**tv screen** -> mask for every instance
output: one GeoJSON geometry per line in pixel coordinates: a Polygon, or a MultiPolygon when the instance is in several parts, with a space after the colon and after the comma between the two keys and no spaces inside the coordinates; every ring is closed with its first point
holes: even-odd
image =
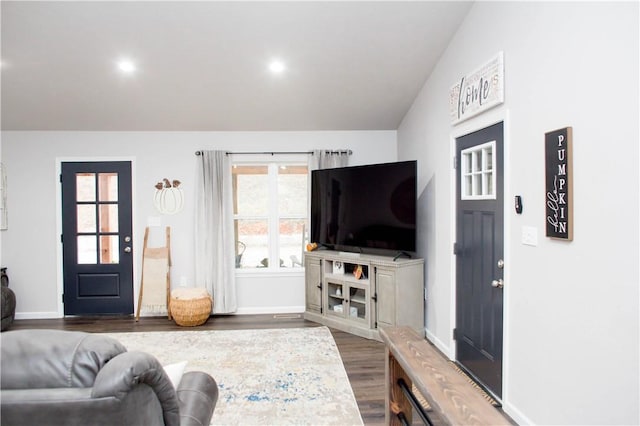
{"type": "Polygon", "coordinates": [[[416,187],[417,161],[398,162],[318,170],[312,171],[311,215],[311,228],[310,241],[337,250],[364,252],[366,248],[374,251],[415,252],[416,244],[416,187]]]}

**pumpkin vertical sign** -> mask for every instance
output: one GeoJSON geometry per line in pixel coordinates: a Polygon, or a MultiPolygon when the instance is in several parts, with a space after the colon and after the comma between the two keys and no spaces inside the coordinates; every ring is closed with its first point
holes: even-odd
{"type": "Polygon", "coordinates": [[[547,237],[569,241],[573,241],[573,188],[572,165],[572,127],[566,127],[545,134],[545,200],[546,206],[545,210],[546,232],[547,237]]]}

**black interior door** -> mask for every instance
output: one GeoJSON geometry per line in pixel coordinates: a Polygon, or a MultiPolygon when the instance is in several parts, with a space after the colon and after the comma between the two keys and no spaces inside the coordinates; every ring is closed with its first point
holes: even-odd
{"type": "Polygon", "coordinates": [[[503,187],[503,123],[499,123],[457,139],[457,202],[456,263],[457,278],[456,289],[456,355],[458,363],[499,399],[502,394],[503,291],[504,200],[503,187]]]}
{"type": "Polygon", "coordinates": [[[131,185],[131,162],[63,162],[61,167],[63,233],[62,238],[63,247],[64,315],[103,314],[133,314],[132,218],[131,185]]]}

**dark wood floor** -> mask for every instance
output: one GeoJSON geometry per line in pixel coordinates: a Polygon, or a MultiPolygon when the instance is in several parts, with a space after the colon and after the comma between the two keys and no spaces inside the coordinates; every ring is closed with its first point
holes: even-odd
{"type": "MultiPolygon", "coordinates": [[[[175,330],[196,330],[208,329],[215,330],[314,327],[320,324],[305,320],[298,314],[285,315],[233,315],[212,317],[204,325],[193,328],[180,327],[166,318],[141,318],[138,323],[131,317],[78,317],[48,320],[16,320],[9,330],[36,328],[44,328],[98,332],[164,331],[175,330]]],[[[331,330],[339,350],[365,425],[384,425],[384,385],[385,345],[379,342],[358,337],[335,329],[331,330]]]]}

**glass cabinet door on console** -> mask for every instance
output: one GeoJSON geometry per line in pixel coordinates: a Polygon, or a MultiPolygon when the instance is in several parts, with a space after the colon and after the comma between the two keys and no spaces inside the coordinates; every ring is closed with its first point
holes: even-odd
{"type": "Polygon", "coordinates": [[[343,318],[346,306],[345,290],[343,284],[335,283],[331,282],[327,284],[327,315],[334,315],[343,318]]]}
{"type": "Polygon", "coordinates": [[[349,287],[349,318],[352,319],[368,322],[368,309],[367,304],[369,299],[368,292],[369,286],[361,286],[354,284],[349,287]]]}

